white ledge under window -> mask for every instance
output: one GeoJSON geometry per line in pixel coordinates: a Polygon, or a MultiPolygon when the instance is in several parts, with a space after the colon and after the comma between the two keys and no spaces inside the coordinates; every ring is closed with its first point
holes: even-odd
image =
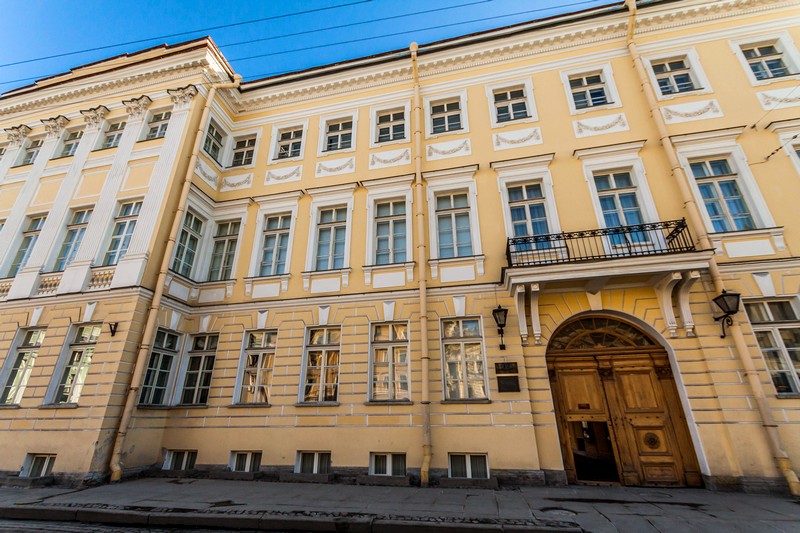
{"type": "Polygon", "coordinates": [[[412,262],[396,263],[376,265],[365,265],[361,268],[364,272],[365,284],[370,286],[373,282],[373,272],[380,273],[405,270],[406,274],[406,278],[408,282],[413,281],[413,270],[416,262],[412,262]]]}
{"type": "Polygon", "coordinates": [[[428,263],[431,269],[431,275],[433,279],[439,279],[440,275],[440,270],[453,267],[454,277],[450,279],[445,279],[446,276],[442,276],[441,282],[458,281],[466,281],[474,279],[474,274],[471,279],[466,273],[461,270],[455,270],[461,267],[474,267],[478,277],[484,275],[484,267],[485,255],[474,255],[472,256],[467,256],[441,259],[443,258],[430,259],[428,263]]]}
{"type": "Polygon", "coordinates": [[[312,271],[306,271],[301,273],[303,280],[303,286],[305,291],[309,291],[313,293],[334,292],[338,291],[342,288],[347,287],[349,283],[349,277],[351,272],[351,268],[347,267],[345,268],[328,270],[312,271]]]}
{"type": "Polygon", "coordinates": [[[729,232],[710,233],[709,237],[717,255],[726,255],[730,258],[735,258],[774,255],[778,252],[785,251],[786,247],[784,236],[784,226],[729,232]]]}
{"type": "Polygon", "coordinates": [[[165,286],[166,292],[170,295],[185,301],[195,301],[198,303],[208,303],[221,301],[232,296],[236,280],[232,279],[215,281],[198,282],[184,276],[171,270],[167,275],[165,281],[165,286]]]}
{"type": "Polygon", "coordinates": [[[288,291],[288,284],[291,274],[287,273],[278,275],[250,277],[244,279],[245,296],[256,298],[262,298],[278,296],[282,292],[288,291]]]}

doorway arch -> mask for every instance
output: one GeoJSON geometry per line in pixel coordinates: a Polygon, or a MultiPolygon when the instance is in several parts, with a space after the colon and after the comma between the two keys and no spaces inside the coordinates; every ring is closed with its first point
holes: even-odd
{"type": "Polygon", "coordinates": [[[666,350],[654,337],[635,324],[620,317],[604,314],[582,314],[567,320],[556,329],[548,344],[546,357],[565,469],[569,483],[599,484],[614,483],[632,486],[702,486],[702,479],[666,350]]]}

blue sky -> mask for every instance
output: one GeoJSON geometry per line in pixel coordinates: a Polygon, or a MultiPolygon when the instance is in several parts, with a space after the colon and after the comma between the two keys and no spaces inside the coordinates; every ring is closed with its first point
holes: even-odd
{"type": "Polygon", "coordinates": [[[521,22],[613,3],[613,0],[368,0],[238,0],[142,0],[124,3],[106,0],[3,0],[3,15],[0,19],[0,93],[31,83],[36,79],[68,70],[73,67],[115,55],[165,43],[175,43],[210,34],[236,70],[248,80],[407,47],[413,41],[424,43],[521,22]],[[100,49],[77,53],[92,48],[100,49]]]}

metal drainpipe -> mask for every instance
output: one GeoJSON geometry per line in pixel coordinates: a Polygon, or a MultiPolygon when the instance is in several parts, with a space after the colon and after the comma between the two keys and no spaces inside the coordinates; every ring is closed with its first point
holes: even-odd
{"type": "MultiPolygon", "coordinates": [[[[636,0],[624,0],[630,13],[627,36],[627,47],[632,58],[645,95],[663,147],[672,169],[672,173],[678,185],[690,221],[703,249],[711,249],[712,247],[697,205],[688,184],[688,179],[680,163],[659,108],[654,90],[646,71],[634,40],[634,35],[637,11],[636,0]]],[[[768,405],[766,397],[741,327],[739,320],[735,320],[728,330],[733,338],[736,353],[744,369],[752,393],[755,399],[768,439],[776,465],[786,480],[792,495],[796,497],[800,496],[800,481],[784,448],[776,422],[768,405]]],[[[709,272],[716,291],[720,293],[726,288],[716,260],[713,256],[709,261],[709,272]]]]}
{"type": "Polygon", "coordinates": [[[147,358],[157,329],[157,321],[170,261],[182,220],[191,186],[192,178],[202,140],[205,126],[215,94],[218,89],[229,89],[238,88],[242,80],[241,76],[236,74],[233,82],[211,85],[197,130],[191,155],[185,176],[178,205],[174,215],[171,229],[162,260],[153,298],[148,313],[142,340],[140,344],[129,386],[125,405],[120,420],[109,466],[111,470],[111,482],[120,481],[122,476],[121,455],[130,420],[135,404],[147,358]]]}
{"type": "Polygon", "coordinates": [[[427,290],[427,254],[425,228],[425,214],[423,206],[424,196],[423,189],[421,152],[422,154],[422,114],[418,65],[417,60],[418,43],[412,42],[410,46],[413,82],[413,120],[412,124],[414,140],[414,164],[415,180],[414,184],[415,196],[415,229],[417,245],[417,260],[419,276],[420,337],[421,349],[422,377],[422,397],[421,401],[423,412],[423,460],[420,473],[422,486],[427,486],[429,482],[429,474],[432,455],[432,443],[430,415],[429,366],[430,361],[428,341],[427,290]]]}

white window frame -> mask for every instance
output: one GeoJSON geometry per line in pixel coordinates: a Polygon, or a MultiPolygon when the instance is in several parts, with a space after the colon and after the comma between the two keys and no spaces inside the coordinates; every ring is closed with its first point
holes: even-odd
{"type": "Polygon", "coordinates": [[[649,223],[661,221],[649,185],[643,161],[639,156],[639,152],[644,145],[644,141],[578,151],[576,155],[583,163],[584,176],[589,188],[592,203],[596,216],[598,228],[605,228],[606,226],[594,178],[596,174],[620,171],[629,171],[636,190],[637,198],[644,222],[649,223]]]}
{"type": "Polygon", "coordinates": [[[319,119],[319,134],[317,152],[318,157],[332,156],[338,154],[348,153],[356,151],[358,116],[358,110],[352,110],[321,116],[319,119]],[[351,138],[351,144],[349,148],[344,148],[332,150],[326,150],[327,142],[327,127],[329,122],[335,123],[348,121],[352,121],[351,138]]]}
{"type": "Polygon", "coordinates": [[[147,110],[147,120],[144,121],[144,126],[142,129],[141,138],[138,140],[144,141],[162,139],[164,138],[169,130],[169,125],[172,119],[173,108],[168,106],[161,108],[147,110]],[[159,121],[159,129],[161,124],[167,124],[163,135],[151,138],[148,138],[149,133],[152,128],[151,124],[155,116],[163,113],[170,113],[170,117],[166,120],[159,121]]]}
{"type": "MultiPolygon", "coordinates": [[[[175,350],[155,346],[155,338],[148,353],[143,374],[141,378],[140,388],[136,400],[138,408],[162,407],[171,405],[175,389],[176,373],[175,369],[179,365],[186,341],[189,336],[179,332],[165,327],[158,327],[156,333],[162,332],[166,335],[172,335],[177,337],[175,350]],[[142,402],[146,385],[145,381],[147,376],[147,372],[154,350],[159,352],[162,356],[165,354],[172,356],[172,360],[169,369],[167,370],[168,376],[167,382],[165,387],[162,402],[158,403],[149,402],[145,403],[142,402]]],[[[152,396],[152,392],[148,395],[152,396]]]]}
{"type": "MultiPolygon", "coordinates": [[[[459,403],[484,402],[491,399],[490,391],[489,374],[486,357],[485,332],[483,325],[483,317],[479,316],[466,315],[462,316],[443,316],[439,318],[440,358],[440,363],[442,366],[441,378],[442,392],[442,401],[450,403],[459,403]],[[446,363],[445,358],[445,344],[450,343],[465,343],[475,338],[471,337],[445,337],[443,323],[446,321],[457,321],[461,322],[470,320],[478,320],[481,351],[481,356],[483,364],[483,376],[485,396],[478,398],[447,398],[447,374],[445,368],[446,363]]],[[[462,353],[463,357],[467,355],[462,353]]]]}
{"type": "Polygon", "coordinates": [[[538,121],[538,113],[536,108],[532,81],[530,77],[520,79],[490,84],[485,86],[490,119],[492,128],[498,128],[510,125],[517,124],[534,122],[538,121]],[[528,117],[499,122],[497,119],[497,110],[494,97],[496,91],[511,90],[522,87],[527,108],[528,117]]]}
{"type": "Polygon", "coordinates": [[[96,150],[101,150],[114,148],[118,147],[125,130],[128,126],[127,120],[123,117],[116,119],[108,120],[105,125],[102,135],[98,136],[98,145],[96,150]],[[116,137],[116,143],[111,146],[105,146],[107,139],[111,136],[116,137]],[[119,124],[123,125],[120,129],[111,131],[111,127],[119,124]]]}
{"type": "Polygon", "coordinates": [[[429,256],[431,260],[439,260],[438,228],[436,214],[436,196],[440,194],[449,193],[466,192],[468,196],[473,256],[446,258],[447,261],[467,260],[472,257],[483,256],[478,213],[477,184],[474,177],[478,166],[471,166],[435,172],[425,173],[424,177],[428,183],[426,190],[427,194],[430,244],[429,256]]]}
{"type": "Polygon", "coordinates": [[[551,234],[561,232],[561,227],[555,200],[552,175],[549,169],[549,165],[554,156],[547,155],[537,157],[493,163],[491,167],[497,172],[498,189],[503,203],[503,216],[507,238],[514,238],[511,216],[508,188],[516,185],[530,183],[539,183],[542,187],[548,225],[551,234]]]}
{"type": "Polygon", "coordinates": [[[166,452],[164,463],[161,470],[184,471],[195,469],[198,452],[197,450],[180,449],[171,449],[166,452]],[[174,462],[178,453],[184,454],[181,459],[180,468],[175,468],[174,462]],[[188,461],[191,456],[192,461],[188,461]],[[191,466],[188,469],[187,466],[191,466]]]}
{"type": "MultiPolygon", "coordinates": [[[[297,403],[300,405],[324,405],[339,404],[342,367],[342,333],[343,329],[341,324],[328,324],[320,325],[306,326],[304,333],[301,372],[300,380],[298,390],[297,403]],[[315,401],[311,401],[305,400],[305,390],[308,368],[308,352],[315,347],[321,347],[320,349],[326,352],[333,349],[330,348],[336,344],[310,344],[311,335],[311,331],[316,329],[331,330],[339,329],[338,356],[336,386],[337,395],[335,400],[329,400],[319,399],[315,401]]],[[[325,375],[325,371],[329,366],[325,357],[323,357],[319,382],[320,396],[324,397],[324,387],[331,384],[326,381],[325,375]]]]}
{"type": "Polygon", "coordinates": [[[405,452],[370,452],[369,471],[369,475],[385,477],[404,477],[408,475],[408,454],[405,452]],[[376,473],[375,464],[376,456],[386,456],[387,473],[383,474],[376,473]],[[405,466],[406,464],[405,470],[401,473],[394,473],[393,460],[395,456],[400,456],[400,455],[404,456],[405,466]]]}
{"type": "MultiPolygon", "coordinates": [[[[355,183],[346,185],[331,187],[313,192],[309,191],[312,196],[308,241],[309,246],[307,251],[304,271],[308,273],[331,273],[350,269],[351,239],[353,223],[353,192],[355,188],[355,183]],[[340,269],[336,269],[316,272],[315,267],[318,241],[318,223],[320,210],[336,206],[342,206],[346,207],[347,216],[345,238],[345,253],[343,265],[340,269]]],[[[345,288],[348,283],[344,283],[345,288]]]]}
{"type": "Polygon", "coordinates": [[[468,102],[468,97],[466,88],[459,91],[440,93],[423,97],[423,112],[425,123],[425,139],[436,138],[449,135],[459,135],[466,134],[470,132],[467,106],[468,102]],[[431,113],[431,105],[442,101],[453,100],[455,99],[459,100],[461,124],[461,129],[453,131],[448,131],[437,133],[433,133],[433,129],[431,113]]]}
{"type": "Polygon", "coordinates": [[[61,141],[57,153],[53,159],[59,159],[74,156],[82,140],[85,130],[82,128],[73,128],[71,129],[66,129],[62,135],[61,141]],[[71,148],[70,153],[64,153],[68,145],[71,148]],[[74,139],[70,137],[77,135],[74,139]]]}
{"type": "Polygon", "coordinates": [[[404,100],[370,107],[370,148],[375,148],[410,142],[411,131],[409,131],[410,121],[410,101],[404,100]],[[382,142],[377,142],[378,132],[377,120],[379,115],[401,109],[403,110],[405,125],[403,138],[382,142]]]}
{"type": "Polygon", "coordinates": [[[0,368],[0,397],[4,393],[5,389],[10,387],[11,374],[16,364],[17,360],[22,352],[35,352],[35,354],[24,367],[22,371],[22,376],[17,382],[16,389],[13,396],[9,390],[9,395],[5,402],[0,402],[0,405],[18,405],[21,401],[33,368],[41,350],[44,341],[47,337],[46,327],[26,327],[17,329],[14,339],[3,364],[0,368]],[[23,343],[28,333],[34,331],[43,331],[39,344],[24,345],[23,343]]]}
{"type": "MultiPolygon", "coordinates": [[[[367,401],[371,403],[407,403],[411,401],[412,390],[411,367],[410,324],[407,320],[393,320],[391,321],[382,321],[370,322],[369,327],[369,354],[368,377],[368,392],[367,401]],[[406,371],[408,379],[408,398],[373,399],[374,371],[374,352],[375,348],[386,347],[393,347],[404,344],[406,349],[406,371]],[[406,341],[399,340],[377,341],[374,340],[374,327],[382,325],[390,326],[394,324],[401,324],[405,326],[406,330],[406,341]]],[[[396,366],[392,362],[391,366],[396,366]]],[[[394,385],[393,381],[390,385],[394,385]]]]}
{"type": "Polygon", "coordinates": [[[5,277],[15,277],[20,271],[26,267],[35,247],[37,245],[49,213],[32,213],[25,215],[21,228],[15,237],[12,245],[8,250],[13,252],[6,254],[4,269],[5,277]],[[18,255],[27,236],[31,236],[32,240],[21,259],[16,271],[12,271],[18,255]],[[33,229],[32,222],[36,219],[42,219],[41,224],[38,228],[33,229]]]}
{"type": "MultiPolygon", "coordinates": [[[[208,395],[205,402],[201,402],[181,403],[182,397],[186,383],[186,374],[188,370],[188,365],[190,357],[200,357],[204,359],[210,356],[214,358],[214,362],[210,371],[213,381],[214,370],[220,353],[219,340],[222,334],[217,331],[210,331],[206,332],[198,332],[187,335],[187,339],[180,354],[179,361],[177,366],[178,370],[173,391],[171,405],[180,406],[198,406],[203,407],[207,406],[212,398],[211,394],[213,387],[209,383],[208,395]],[[214,350],[193,350],[193,343],[195,338],[200,337],[212,337],[217,336],[217,343],[214,350]]],[[[196,393],[200,388],[199,381],[194,387],[196,393]]],[[[204,372],[202,369],[198,371],[198,377],[202,376],[204,372]]]]}
{"type": "Polygon", "coordinates": [[[488,459],[488,453],[466,453],[450,452],[448,455],[448,478],[457,479],[491,479],[491,471],[488,459]],[[471,465],[471,456],[481,456],[485,458],[487,477],[485,478],[476,478],[472,476],[471,465]],[[465,458],[467,473],[467,477],[453,477],[452,472],[452,467],[451,458],[455,455],[463,455],[465,458]]]}
{"type": "Polygon", "coordinates": [[[663,101],[690,95],[707,94],[712,93],[713,89],[699,59],[699,57],[695,48],[690,48],[686,49],[680,49],[648,55],[643,58],[650,81],[658,100],[663,101]],[[692,80],[695,85],[695,89],[687,91],[668,94],[662,94],[657,79],[657,77],[652,67],[653,63],[659,63],[671,59],[684,59],[688,67],[689,74],[692,80]]]}
{"type": "Polygon", "coordinates": [[[414,262],[413,235],[413,217],[412,192],[413,174],[394,178],[381,179],[370,182],[362,182],[367,189],[367,219],[368,223],[366,235],[366,266],[375,267],[384,267],[395,266],[414,262]],[[376,204],[392,200],[405,200],[406,242],[406,261],[402,263],[391,263],[387,265],[377,265],[375,256],[376,250],[376,204]]]}
{"type": "Polygon", "coordinates": [[[204,281],[215,282],[228,281],[236,278],[236,255],[239,250],[239,236],[242,234],[241,219],[230,219],[228,220],[220,220],[215,222],[210,244],[210,258],[208,270],[204,281]],[[218,279],[211,279],[214,259],[214,252],[218,243],[223,243],[223,252],[229,252],[232,245],[233,247],[233,255],[230,266],[230,272],[227,276],[223,275],[225,270],[225,260],[229,253],[223,253],[219,269],[220,274],[218,279]],[[222,224],[226,224],[230,227],[235,224],[239,224],[235,233],[227,233],[223,235],[219,235],[219,229],[222,224]]]}
{"type": "Polygon", "coordinates": [[[270,399],[272,395],[272,384],[274,380],[275,370],[275,360],[277,356],[278,342],[278,328],[267,328],[249,329],[244,331],[242,342],[242,346],[239,357],[239,362],[236,379],[236,383],[234,392],[233,403],[237,405],[243,405],[266,406],[270,405],[270,399]],[[272,366],[270,370],[270,378],[267,387],[267,402],[246,402],[242,401],[242,389],[244,386],[245,371],[247,367],[247,352],[269,352],[273,352],[272,366]],[[275,338],[275,346],[271,347],[267,346],[254,348],[249,348],[248,343],[249,335],[253,333],[273,334],[275,338]]]}
{"type": "Polygon", "coordinates": [[[618,108],[622,106],[621,99],[614,78],[612,67],[610,63],[601,63],[596,65],[584,66],[560,71],[560,75],[565,92],[569,109],[571,115],[577,115],[590,112],[597,110],[604,110],[618,108]],[[603,78],[607,94],[610,103],[578,109],[576,108],[569,80],[570,76],[589,75],[598,71],[603,78]]]}
{"type": "MultiPolygon", "coordinates": [[[[285,292],[292,270],[292,252],[295,239],[295,230],[297,222],[298,200],[302,193],[296,191],[278,195],[254,198],[259,207],[257,215],[255,232],[256,238],[262,240],[267,216],[283,213],[289,213],[291,217],[289,232],[289,240],[287,248],[287,256],[284,274],[277,276],[283,279],[282,288],[285,292]]],[[[251,251],[250,263],[248,269],[248,277],[255,278],[260,278],[260,267],[263,242],[255,240],[251,251]]]]}
{"type": "Polygon", "coordinates": [[[31,478],[32,469],[34,461],[38,458],[44,458],[45,462],[42,476],[35,476],[38,477],[46,477],[51,475],[54,464],[58,454],[42,453],[27,453],[21,469],[19,477],[31,478]]]}
{"type": "Polygon", "coordinates": [[[749,166],[745,153],[739,144],[735,140],[739,133],[722,135],[726,132],[720,132],[716,140],[712,138],[697,143],[681,142],[676,143],[678,157],[688,181],[707,231],[711,234],[723,235],[740,232],[736,231],[719,233],[715,231],[690,165],[692,161],[700,159],[727,158],[732,164],[732,170],[738,174],[737,182],[748,206],[757,230],[768,228],[774,228],[776,224],[764,199],[749,166]]]}
{"type": "MultiPolygon", "coordinates": [[[[45,404],[52,405],[72,405],[77,404],[79,400],[91,367],[91,361],[86,364],[86,372],[82,382],[75,393],[77,378],[72,382],[69,397],[66,402],[58,402],[56,396],[58,390],[62,385],[62,381],[66,378],[65,371],[68,365],[68,360],[72,357],[73,346],[86,349],[92,348],[92,358],[96,351],[96,346],[100,341],[100,337],[103,333],[102,328],[103,323],[89,322],[85,323],[76,323],[71,325],[69,329],[53,372],[52,377],[45,398],[45,404]],[[80,328],[84,327],[91,328],[96,327],[100,327],[97,340],[93,343],[77,343],[76,336],[80,328]]],[[[80,361],[83,361],[84,355],[82,355],[80,361]]]]}
{"type": "MultiPolygon", "coordinates": [[[[788,378],[794,390],[786,392],[775,391],[777,397],[800,397],[800,378],[786,347],[785,343],[780,334],[780,329],[800,329],[800,305],[796,296],[791,295],[784,297],[777,296],[765,299],[747,299],[742,302],[743,307],[747,304],[763,305],[770,320],[763,322],[753,322],[752,317],[745,311],[755,334],[759,332],[766,332],[770,334],[778,351],[780,360],[788,370],[788,378]],[[776,321],[773,317],[772,311],[769,307],[769,303],[778,302],[778,301],[787,302],[791,307],[797,319],[788,321],[776,321]]],[[[773,372],[769,368],[766,357],[758,341],[757,345],[762,356],[766,371],[774,388],[773,372]]]]}
{"type": "Polygon", "coordinates": [[[22,148],[18,152],[18,160],[14,166],[22,166],[33,165],[38,158],[42,155],[41,152],[44,147],[45,137],[43,136],[38,136],[36,137],[30,137],[25,140],[22,148]],[[35,147],[36,154],[31,161],[25,162],[28,154],[34,148],[34,144],[38,144],[35,147]]]}
{"type": "Polygon", "coordinates": [[[226,145],[229,144],[230,136],[226,130],[212,117],[210,117],[203,132],[202,147],[203,153],[219,167],[222,168],[226,153],[226,145]],[[207,144],[218,145],[218,151],[216,157],[207,149],[207,144]],[[219,136],[219,140],[215,137],[211,136],[210,131],[212,127],[219,136]]]}
{"type": "Polygon", "coordinates": [[[752,86],[761,86],[782,81],[800,79],[800,54],[789,32],[783,31],[775,33],[764,34],[756,36],[749,36],[729,41],[730,46],[744,71],[752,86]],[[777,49],[782,52],[782,58],[786,67],[793,73],[780,77],[772,77],[762,80],[757,79],[742,51],[743,46],[774,44],[777,49]]]}
{"type": "Polygon", "coordinates": [[[203,242],[207,234],[208,219],[189,206],[187,206],[182,218],[179,232],[175,244],[172,257],[170,263],[170,272],[187,278],[194,281],[203,242]],[[194,251],[194,257],[190,265],[187,273],[181,272],[180,270],[186,262],[186,255],[188,247],[184,248],[183,256],[179,259],[178,253],[179,253],[180,240],[185,231],[189,234],[188,240],[192,236],[196,236],[196,247],[194,251]],[[189,216],[200,222],[200,227],[199,232],[195,232],[195,230],[186,226],[186,221],[189,216]]]}
{"type": "Polygon", "coordinates": [[[305,155],[305,151],[308,140],[309,129],[308,124],[308,119],[300,121],[293,121],[272,125],[271,134],[270,148],[268,156],[268,164],[296,161],[301,161],[305,155]],[[278,143],[281,132],[294,129],[302,129],[302,134],[300,152],[298,156],[278,159],[278,143]]]}
{"type": "MultiPolygon", "coordinates": [[[[98,249],[98,254],[95,259],[95,263],[103,266],[114,266],[118,265],[120,260],[127,254],[127,250],[121,257],[117,251],[117,260],[112,264],[106,265],[106,259],[113,241],[115,228],[119,219],[132,220],[136,220],[136,226],[139,226],[138,219],[141,215],[144,202],[144,198],[140,197],[132,197],[130,198],[118,198],[114,207],[114,213],[113,217],[110,221],[104,241],[104,245],[98,249]],[[141,203],[139,211],[136,215],[120,216],[122,206],[126,204],[134,204],[141,203]]],[[[131,242],[135,235],[136,227],[134,227],[134,231],[131,235],[131,242]]]]}
{"type": "Polygon", "coordinates": [[[253,450],[247,451],[235,450],[230,452],[230,456],[228,468],[233,472],[237,472],[254,473],[260,471],[261,463],[263,456],[263,452],[260,450],[253,450]],[[240,455],[245,455],[245,468],[242,470],[236,468],[237,460],[240,455]]]}
{"type": "MultiPolygon", "coordinates": [[[[72,254],[76,257],[82,245],[83,238],[93,215],[94,205],[91,205],[71,207],[68,212],[65,225],[61,230],[57,241],[58,245],[53,247],[51,251],[52,255],[52,261],[48,260],[46,264],[49,269],[54,271],[58,267],[58,263],[61,256],[61,251],[65,244],[67,236],[71,230],[83,227],[84,232],[80,239],[78,246],[74,248],[72,254]],[[86,219],[81,223],[72,223],[77,212],[92,211],[86,219]]],[[[57,271],[62,271],[69,267],[70,262],[67,262],[63,269],[57,271]]]]}
{"type": "Polygon", "coordinates": [[[236,132],[236,134],[231,134],[230,151],[230,155],[224,160],[228,162],[227,169],[249,169],[255,167],[257,159],[260,137],[256,131],[251,132],[236,132]],[[236,151],[236,143],[243,140],[254,139],[254,144],[251,148],[241,149],[241,151],[253,150],[253,154],[252,163],[233,166],[233,161],[236,151]]]}
{"type": "Polygon", "coordinates": [[[326,473],[322,473],[321,475],[327,475],[332,473],[333,462],[332,461],[332,455],[331,451],[315,450],[298,450],[296,456],[295,473],[309,474],[320,475],[319,469],[320,463],[320,454],[327,454],[329,458],[330,471],[326,473]],[[314,461],[313,472],[310,473],[301,471],[301,460],[303,454],[314,454],[314,461]]]}

